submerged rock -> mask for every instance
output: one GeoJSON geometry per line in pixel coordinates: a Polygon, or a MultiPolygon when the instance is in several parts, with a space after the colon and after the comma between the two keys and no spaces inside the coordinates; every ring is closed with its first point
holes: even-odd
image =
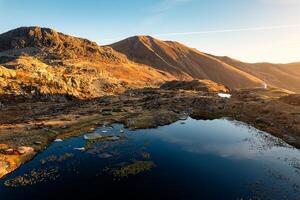
{"type": "Polygon", "coordinates": [[[108,153],[101,153],[103,154],[99,154],[98,157],[101,158],[105,158],[103,159],[107,158],[110,158],[114,156],[108,153]]]}
{"type": "Polygon", "coordinates": [[[150,155],[151,157],[150,153],[146,152],[142,152],[141,154],[144,159],[150,159],[150,155]]]}
{"type": "Polygon", "coordinates": [[[45,158],[40,160],[40,163],[43,165],[49,162],[53,162],[57,160],[57,156],[53,155],[51,155],[45,158]]]}
{"type": "Polygon", "coordinates": [[[92,140],[99,139],[103,137],[101,134],[97,133],[90,133],[92,134],[88,134],[84,135],[84,139],[87,140],[92,140]]]}
{"type": "Polygon", "coordinates": [[[74,148],[74,150],[85,151],[85,147],[81,147],[79,148],[74,148]]]}
{"type": "Polygon", "coordinates": [[[120,139],[120,137],[118,136],[111,136],[107,137],[107,140],[112,141],[116,141],[120,139]]]}

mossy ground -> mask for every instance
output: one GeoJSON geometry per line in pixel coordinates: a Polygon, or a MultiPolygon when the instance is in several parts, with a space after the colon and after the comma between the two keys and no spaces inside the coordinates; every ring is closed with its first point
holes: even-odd
{"type": "Polygon", "coordinates": [[[127,177],[132,175],[136,175],[146,171],[150,171],[153,168],[157,166],[151,161],[134,161],[134,162],[121,167],[117,169],[113,170],[113,176],[119,178],[127,177]]]}

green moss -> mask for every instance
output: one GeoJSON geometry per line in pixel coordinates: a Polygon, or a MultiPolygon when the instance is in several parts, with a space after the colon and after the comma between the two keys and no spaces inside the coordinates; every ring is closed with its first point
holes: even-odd
{"type": "Polygon", "coordinates": [[[96,144],[103,142],[112,142],[123,141],[127,139],[125,136],[121,136],[107,135],[109,136],[104,136],[100,138],[94,139],[86,140],[85,147],[86,149],[90,149],[91,148],[96,144]]]}
{"type": "Polygon", "coordinates": [[[54,180],[58,178],[59,176],[58,172],[58,168],[56,167],[57,168],[42,169],[36,170],[32,170],[30,173],[22,175],[23,176],[18,176],[12,179],[5,181],[4,185],[7,187],[11,187],[28,186],[37,184],[45,182],[50,180],[54,180]]]}
{"type": "Polygon", "coordinates": [[[72,157],[75,155],[71,153],[66,153],[58,157],[54,155],[50,155],[50,156],[40,160],[40,163],[43,165],[50,162],[57,162],[55,161],[61,162],[67,160],[67,159],[72,157]]]}
{"type": "Polygon", "coordinates": [[[151,161],[135,161],[135,162],[124,166],[120,168],[113,171],[113,175],[116,177],[120,177],[121,178],[123,177],[127,177],[131,175],[136,175],[146,171],[150,171],[153,168],[157,166],[151,161]]]}
{"type": "Polygon", "coordinates": [[[158,110],[144,111],[130,118],[126,121],[126,126],[133,129],[156,128],[154,127],[157,127],[163,125],[170,124],[178,120],[179,119],[179,115],[171,111],[163,110],[164,109],[160,109],[158,110]]]}

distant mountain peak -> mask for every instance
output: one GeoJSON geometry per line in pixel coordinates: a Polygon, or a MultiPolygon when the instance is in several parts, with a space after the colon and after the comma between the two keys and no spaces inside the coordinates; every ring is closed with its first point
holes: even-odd
{"type": "MultiPolygon", "coordinates": [[[[46,66],[50,69],[44,77],[48,77],[54,70],[54,77],[60,74],[55,80],[66,79],[61,84],[65,81],[69,81],[66,85],[74,85],[79,88],[72,88],[77,92],[84,86],[99,88],[97,85],[105,85],[103,78],[109,83],[116,84],[123,88],[128,84],[134,86],[144,86],[148,83],[155,84],[162,82],[164,80],[184,80],[189,81],[195,79],[208,79],[226,86],[232,88],[262,87],[265,83],[294,91],[299,91],[300,76],[299,63],[294,63],[287,65],[283,65],[264,63],[249,64],[225,56],[221,57],[204,53],[175,41],[164,41],[148,35],[139,35],[128,38],[108,46],[100,46],[96,43],[89,40],[71,36],[61,33],[49,28],[45,28],[34,26],[29,27],[22,27],[0,34],[0,64],[5,68],[18,71],[18,67],[25,68],[26,73],[22,74],[33,75],[31,71],[39,70],[46,66]],[[84,84],[72,83],[84,78],[84,84]],[[83,75],[82,73],[88,73],[95,70],[94,74],[83,75]],[[73,76],[73,80],[69,80],[71,75],[73,76]],[[60,77],[62,72],[65,77],[60,77]],[[60,72],[57,67],[61,67],[60,72]]],[[[11,71],[5,69],[5,74],[11,74],[11,71]]],[[[84,88],[88,92],[94,90],[84,88]]],[[[44,81],[43,77],[38,77],[44,81]]],[[[51,78],[47,81],[53,81],[51,78]]]]}
{"type": "Polygon", "coordinates": [[[110,46],[115,50],[126,55],[130,59],[136,62],[148,65],[160,70],[170,73],[180,79],[210,79],[218,83],[221,83],[231,88],[241,88],[251,86],[257,86],[261,85],[262,81],[223,62],[213,57],[194,49],[188,47],[178,42],[172,41],[164,41],[148,36],[135,36],[121,41],[111,45],[110,46]]]}

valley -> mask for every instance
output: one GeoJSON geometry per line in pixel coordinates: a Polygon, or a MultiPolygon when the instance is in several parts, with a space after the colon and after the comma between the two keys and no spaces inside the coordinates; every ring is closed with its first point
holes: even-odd
{"type": "Polygon", "coordinates": [[[225,119],[242,122],[259,130],[269,133],[296,148],[300,148],[300,94],[300,80],[297,75],[300,65],[296,63],[283,65],[277,64],[255,64],[245,63],[226,57],[213,56],[185,46],[177,42],[163,41],[147,36],[135,36],[107,46],[101,46],[91,41],[66,35],[47,28],[33,27],[22,27],[0,35],[0,177],[4,178],[43,152],[56,140],[64,140],[94,132],[99,126],[108,127],[114,124],[123,124],[128,130],[152,129],[165,126],[190,118],[200,120],[225,119]]]}

